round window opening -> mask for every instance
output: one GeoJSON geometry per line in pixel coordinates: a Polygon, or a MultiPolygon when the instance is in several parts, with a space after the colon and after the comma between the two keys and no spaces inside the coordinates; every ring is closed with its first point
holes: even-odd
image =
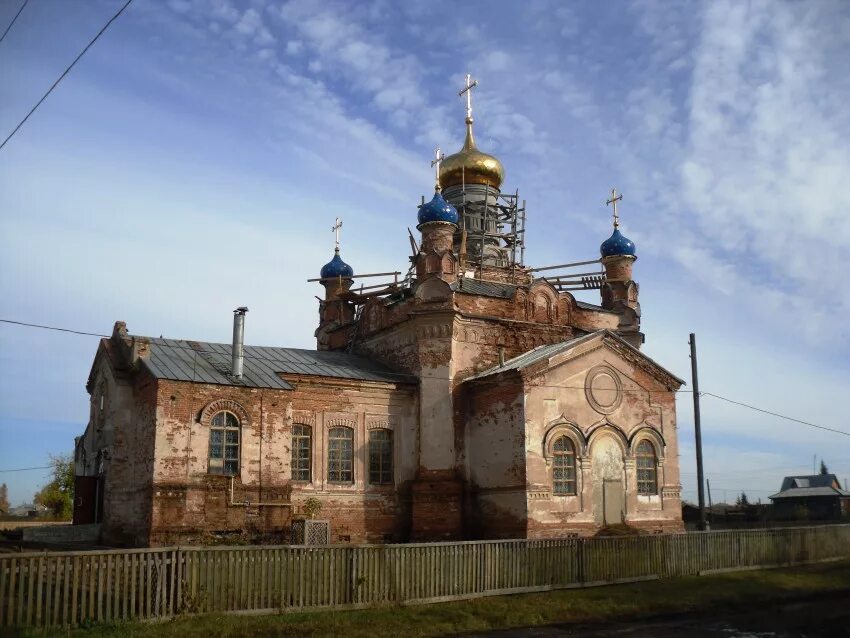
{"type": "Polygon", "coordinates": [[[585,386],[587,398],[594,409],[602,413],[611,413],[618,408],[622,400],[622,385],[616,373],[608,368],[599,368],[590,372],[587,378],[585,386]]]}

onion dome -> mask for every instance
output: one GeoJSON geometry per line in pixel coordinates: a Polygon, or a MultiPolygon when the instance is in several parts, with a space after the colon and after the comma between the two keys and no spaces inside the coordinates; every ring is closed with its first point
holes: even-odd
{"type": "Polygon", "coordinates": [[[630,240],[620,233],[619,228],[615,228],[611,236],[600,245],[600,252],[602,257],[621,256],[635,256],[636,250],[635,244],[630,240]]]}
{"type": "Polygon", "coordinates": [[[421,225],[432,222],[441,222],[457,224],[459,219],[457,209],[445,200],[441,194],[440,190],[436,190],[431,201],[419,206],[418,219],[418,224],[421,225]]]}
{"type": "Polygon", "coordinates": [[[322,267],[320,274],[320,278],[332,278],[336,277],[351,278],[354,274],[353,268],[342,260],[339,253],[339,249],[337,247],[333,259],[322,267]]]}
{"type": "Polygon", "coordinates": [[[439,181],[444,188],[462,184],[462,183],[488,185],[493,188],[499,189],[504,179],[504,169],[501,163],[496,157],[480,151],[476,148],[472,130],[472,119],[468,118],[466,122],[467,126],[466,137],[463,147],[459,152],[447,157],[442,161],[439,174],[439,181]]]}

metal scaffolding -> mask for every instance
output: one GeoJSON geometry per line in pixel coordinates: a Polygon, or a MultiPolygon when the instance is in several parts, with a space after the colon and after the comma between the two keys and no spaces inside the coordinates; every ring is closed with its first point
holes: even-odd
{"type": "Polygon", "coordinates": [[[484,199],[468,200],[465,192],[463,200],[458,207],[460,221],[459,234],[466,238],[458,252],[465,253],[465,263],[481,266],[488,265],[507,267],[524,266],[525,242],[526,200],[521,200],[517,191],[513,194],[500,193],[488,186],[483,193],[484,199]]]}

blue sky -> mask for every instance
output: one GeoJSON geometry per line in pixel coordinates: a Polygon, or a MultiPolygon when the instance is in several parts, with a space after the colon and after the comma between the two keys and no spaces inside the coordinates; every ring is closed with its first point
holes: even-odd
{"type": "MultiPolygon", "coordinates": [[[[506,190],[519,189],[529,208],[527,262],[538,266],[594,258],[611,225],[604,201],[614,184],[625,194],[621,209],[624,232],[637,243],[646,352],[683,378],[689,378],[688,332],[698,335],[701,389],[827,426],[850,431],[845,402],[850,395],[850,290],[845,280],[850,256],[850,112],[849,108],[850,7],[843,2],[423,3],[237,0],[135,0],[0,154],[0,317],[108,334],[120,318],[133,333],[227,342],[234,306],[248,305],[247,340],[253,344],[311,347],[317,314],[313,278],[333,252],[333,217],[343,218],[343,255],[359,272],[404,269],[419,198],[433,186],[429,162],[436,143],[451,153],[462,143],[464,106],[457,93],[468,71],[481,81],[474,101],[478,146],[499,156],[506,168],[506,190]]],[[[48,454],[69,451],[88,417],[85,383],[97,339],[0,325],[0,469],[44,465],[48,454]]],[[[717,500],[741,490],[763,500],[787,474],[808,471],[815,454],[843,479],[850,476],[850,439],[705,398],[702,405],[706,470],[717,500]]],[[[31,0],[0,47],[0,130],[5,136],[120,5],[118,0],[31,0]]],[[[691,394],[678,397],[684,497],[695,497],[691,394]]],[[[14,503],[30,499],[44,472],[1,473],[14,503]]],[[[20,3],[0,2],[0,24],[5,28],[20,3]]]]}

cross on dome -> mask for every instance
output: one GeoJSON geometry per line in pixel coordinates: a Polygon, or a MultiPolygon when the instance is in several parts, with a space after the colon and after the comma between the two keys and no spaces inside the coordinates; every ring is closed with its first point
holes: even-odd
{"type": "Polygon", "coordinates": [[[616,230],[619,226],[619,215],[617,209],[617,202],[623,200],[623,195],[621,194],[617,195],[616,188],[612,188],[611,193],[611,199],[607,200],[605,205],[613,205],[613,224],[616,230]]]}
{"type": "Polygon", "coordinates": [[[459,91],[458,95],[462,97],[465,93],[467,98],[466,119],[467,123],[471,123],[473,121],[472,114],[472,88],[478,86],[478,80],[472,80],[471,74],[466,74],[466,85],[463,89],[459,91]]]}
{"type": "Polygon", "coordinates": [[[335,252],[339,253],[340,249],[340,230],[343,224],[341,220],[337,217],[333,226],[332,225],[332,230],[335,234],[335,252]]]}
{"type": "Polygon", "coordinates": [[[441,191],[440,178],[440,168],[442,161],[445,157],[438,145],[435,149],[435,159],[431,161],[431,166],[432,168],[436,166],[435,175],[435,191],[441,191]]]}

